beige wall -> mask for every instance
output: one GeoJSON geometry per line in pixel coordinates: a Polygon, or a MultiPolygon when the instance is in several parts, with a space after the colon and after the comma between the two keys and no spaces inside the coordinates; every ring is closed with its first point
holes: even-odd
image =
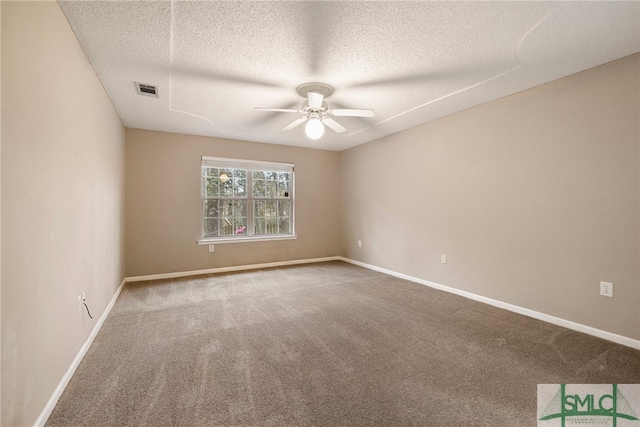
{"type": "Polygon", "coordinates": [[[312,149],[130,129],[126,130],[126,226],[127,276],[133,276],[196,270],[218,267],[312,258],[339,255],[340,249],[339,216],[339,153],[312,149]],[[295,203],[297,240],[224,244],[215,245],[215,252],[209,254],[207,246],[198,246],[196,242],[201,232],[200,165],[202,155],[219,157],[295,163],[295,203]]]}
{"type": "Polygon", "coordinates": [[[639,215],[639,156],[640,126],[639,55],[635,55],[342,152],[342,224],[344,253],[350,258],[636,339],[640,338],[639,215]],[[614,299],[599,297],[599,281],[614,282],[614,299]],[[440,264],[440,254],[448,255],[448,264],[440,264]],[[362,249],[356,246],[357,239],[362,239],[362,249]]]}
{"type": "MultiPolygon", "coordinates": [[[[1,156],[2,128],[1,123],[2,121],[0,113],[0,243],[1,241],[1,200],[1,156]]],[[[0,425],[2,422],[2,391],[1,382],[2,374],[1,351],[2,346],[1,343],[1,337],[0,339],[0,425]]],[[[0,331],[2,330],[1,327],[2,323],[1,320],[2,316],[1,303],[1,291],[2,287],[1,276],[1,260],[0,262],[0,331]]],[[[2,18],[2,7],[0,7],[0,47],[1,45],[1,41],[2,27],[1,23],[2,21],[1,16],[2,18]]],[[[2,63],[0,54],[0,100],[2,99],[1,94],[1,82],[2,80],[1,75],[2,63]]],[[[0,261],[1,259],[1,243],[0,245],[0,261]]],[[[1,54],[1,46],[0,48],[0,52],[1,54]]]]}
{"type": "Polygon", "coordinates": [[[1,249],[2,409],[0,425],[8,426],[33,424],[123,279],[126,223],[127,276],[340,255],[638,339],[640,335],[640,161],[639,55],[630,57],[355,148],[342,153],[130,129],[126,130],[126,216],[125,211],[125,131],[56,2],[1,2],[2,156],[0,162],[2,244],[1,249]],[[195,243],[200,231],[199,167],[201,155],[296,163],[296,212],[298,240],[217,245],[214,254],[195,243]],[[84,291],[95,319],[76,313],[76,295],[84,291]],[[615,299],[598,297],[599,280],[615,282],[615,299]],[[449,256],[448,264],[438,262],[441,252],[449,256]]]}
{"type": "Polygon", "coordinates": [[[1,167],[2,225],[2,426],[26,426],[34,423],[114,294],[124,276],[124,128],[56,2],[2,2],[2,163],[1,167]],[[76,312],[76,296],[84,291],[94,319],[76,312]]]}

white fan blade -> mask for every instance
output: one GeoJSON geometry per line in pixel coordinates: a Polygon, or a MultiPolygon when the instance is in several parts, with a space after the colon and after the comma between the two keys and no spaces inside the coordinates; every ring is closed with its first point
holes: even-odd
{"type": "Polygon", "coordinates": [[[313,92],[309,92],[307,93],[308,99],[308,104],[310,108],[315,108],[313,109],[321,108],[322,106],[323,99],[323,95],[318,93],[313,92]]]}
{"type": "Polygon", "coordinates": [[[331,109],[331,114],[335,116],[340,116],[361,117],[373,117],[375,114],[374,110],[368,109],[331,109]]]}
{"type": "Polygon", "coordinates": [[[294,128],[302,123],[308,119],[307,115],[302,117],[296,120],[281,130],[285,131],[290,130],[294,128]]]}
{"type": "Polygon", "coordinates": [[[326,126],[330,128],[337,133],[342,133],[346,131],[346,128],[345,128],[333,119],[326,117],[324,117],[322,121],[326,126]]]}
{"type": "Polygon", "coordinates": [[[264,111],[281,112],[288,112],[295,113],[302,112],[298,110],[284,109],[273,109],[269,108],[255,107],[254,110],[264,111]]]}

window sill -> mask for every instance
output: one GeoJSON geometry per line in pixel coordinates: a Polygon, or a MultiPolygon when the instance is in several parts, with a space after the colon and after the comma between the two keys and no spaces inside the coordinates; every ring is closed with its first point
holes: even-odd
{"type": "Polygon", "coordinates": [[[292,240],[297,239],[297,235],[285,235],[281,236],[272,236],[258,237],[254,236],[248,237],[231,238],[225,239],[221,238],[215,239],[201,239],[197,241],[197,245],[213,245],[217,244],[240,243],[256,242],[265,241],[292,240]]]}

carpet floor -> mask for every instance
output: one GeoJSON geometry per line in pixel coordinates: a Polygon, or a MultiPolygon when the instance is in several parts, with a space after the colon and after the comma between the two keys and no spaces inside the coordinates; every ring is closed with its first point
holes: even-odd
{"type": "Polygon", "coordinates": [[[400,279],[341,262],[324,263],[127,284],[47,422],[47,426],[377,426],[536,426],[536,384],[640,383],[640,351],[400,279]]]}

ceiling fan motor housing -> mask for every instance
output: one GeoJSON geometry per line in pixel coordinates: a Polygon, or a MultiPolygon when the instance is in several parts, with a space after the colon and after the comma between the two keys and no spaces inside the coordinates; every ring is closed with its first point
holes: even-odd
{"type": "Polygon", "coordinates": [[[323,124],[337,133],[343,133],[347,129],[329,116],[364,117],[373,117],[375,111],[371,110],[341,109],[329,109],[325,99],[334,93],[334,88],[329,85],[315,82],[317,83],[308,83],[301,85],[296,88],[296,92],[305,99],[302,104],[302,110],[255,108],[265,111],[272,111],[296,113],[301,113],[305,115],[281,129],[285,131],[292,129],[307,121],[306,131],[308,136],[313,139],[321,137],[324,132],[323,124]],[[315,130],[311,131],[312,126],[315,130]]]}
{"type": "Polygon", "coordinates": [[[327,84],[315,82],[313,83],[306,83],[301,85],[296,88],[296,92],[303,98],[308,98],[308,93],[311,92],[317,93],[321,95],[326,98],[332,95],[334,91],[333,87],[327,84]]]}
{"type": "Polygon", "coordinates": [[[328,105],[327,103],[323,101],[321,107],[319,108],[313,108],[309,106],[309,104],[308,100],[305,100],[302,105],[302,111],[307,112],[314,112],[323,113],[327,111],[328,109],[328,105]]]}

